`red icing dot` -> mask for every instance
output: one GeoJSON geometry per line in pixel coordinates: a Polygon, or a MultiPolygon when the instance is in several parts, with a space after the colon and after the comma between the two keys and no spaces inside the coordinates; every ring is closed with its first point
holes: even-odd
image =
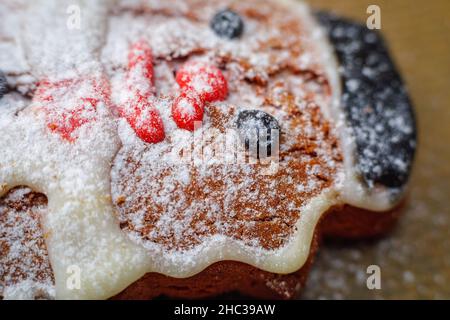
{"type": "Polygon", "coordinates": [[[134,95],[148,97],[154,94],[154,79],[153,60],[152,51],[149,45],[146,41],[141,40],[141,41],[134,43],[130,48],[128,56],[128,66],[127,81],[129,88],[134,95]]]}
{"type": "Polygon", "coordinates": [[[180,96],[175,99],[172,105],[172,116],[175,122],[179,128],[185,129],[190,131],[194,131],[195,127],[195,122],[201,122],[203,118],[204,106],[202,101],[198,95],[194,93],[183,92],[180,96]]]}
{"type": "Polygon", "coordinates": [[[149,103],[146,99],[141,97],[130,102],[126,110],[121,108],[119,111],[121,116],[125,118],[133,129],[138,137],[146,143],[157,143],[162,141],[165,137],[163,122],[157,109],[149,103]]]}
{"type": "Polygon", "coordinates": [[[131,98],[130,98],[125,105],[119,108],[119,114],[126,119],[138,137],[146,143],[157,143],[162,141],[165,137],[163,122],[157,109],[148,102],[148,98],[154,94],[154,81],[153,60],[151,48],[147,42],[142,40],[133,44],[129,49],[128,59],[127,83],[131,98]]]}
{"type": "Polygon", "coordinates": [[[203,62],[197,62],[188,62],[182,66],[182,68],[177,72],[176,79],[177,82],[182,89],[196,92],[204,102],[211,102],[224,100],[228,94],[228,88],[226,79],[220,69],[213,65],[203,62]]]}

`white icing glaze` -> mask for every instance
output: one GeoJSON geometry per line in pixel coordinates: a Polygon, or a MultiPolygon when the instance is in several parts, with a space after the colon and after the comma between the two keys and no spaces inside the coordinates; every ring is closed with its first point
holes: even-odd
{"type": "MultiPolygon", "coordinates": [[[[303,208],[293,238],[286,246],[272,251],[246,246],[238,241],[221,236],[217,236],[190,251],[177,252],[169,255],[158,252],[150,252],[130,241],[120,229],[114,215],[110,191],[110,174],[111,162],[120,146],[116,125],[105,106],[99,106],[101,117],[86,129],[81,128],[78,141],[72,144],[65,143],[56,135],[48,134],[42,114],[35,111],[41,106],[34,102],[17,116],[12,113],[5,113],[0,116],[0,175],[1,195],[17,185],[26,185],[48,196],[48,212],[42,219],[45,232],[50,235],[46,240],[56,283],[56,298],[108,298],[118,293],[147,272],[157,272],[176,277],[187,277],[197,273],[216,261],[235,260],[247,263],[267,271],[278,273],[289,273],[298,270],[307,259],[315,226],[323,213],[333,205],[345,202],[369,208],[386,209],[387,205],[383,197],[367,196],[364,189],[357,181],[352,167],[353,159],[346,159],[347,172],[340,178],[343,182],[312,199],[303,208]],[[67,268],[74,265],[81,269],[81,285],[79,290],[70,290],[66,284],[70,275],[67,268]]],[[[100,61],[100,46],[104,41],[108,6],[114,3],[106,1],[55,1],[39,0],[30,5],[27,12],[35,19],[27,19],[23,40],[23,47],[33,75],[39,78],[54,78],[81,77],[87,74],[102,74],[103,67],[100,61]],[[65,8],[74,3],[80,6],[84,22],[80,30],[67,30],[65,8]],[[38,33],[43,38],[35,38],[38,33]]],[[[312,32],[324,54],[323,63],[327,65],[336,101],[340,94],[336,63],[323,34],[312,32]]],[[[319,29],[304,4],[287,2],[311,30],[319,29]]],[[[345,126],[339,120],[344,147],[351,151],[352,144],[345,132],[345,126]]],[[[23,108],[23,101],[8,99],[3,99],[2,104],[9,104],[14,110],[23,108]]],[[[338,107],[336,102],[332,107],[324,113],[331,117],[336,117],[338,107]]],[[[4,293],[10,298],[20,297],[20,290],[11,290],[4,293]]]]}
{"type": "MultiPolygon", "coordinates": [[[[89,137],[82,131],[76,144],[63,143],[57,135],[49,135],[46,131],[43,116],[34,111],[38,106],[31,105],[16,117],[12,114],[8,114],[0,119],[0,130],[3,134],[1,141],[0,179],[3,187],[2,193],[16,185],[26,185],[47,195],[48,199],[48,212],[43,218],[43,227],[48,235],[47,244],[56,283],[56,298],[107,298],[145,273],[149,260],[143,250],[132,244],[120,230],[114,218],[110,197],[110,183],[109,174],[110,162],[119,146],[114,123],[105,109],[103,117],[90,128],[89,137]],[[81,277],[81,289],[70,291],[66,285],[68,275],[67,268],[72,265],[78,266],[82,272],[81,277]]],[[[79,66],[91,67],[96,65],[95,50],[91,45],[102,42],[100,35],[88,41],[83,37],[87,33],[82,29],[58,39],[58,51],[54,45],[51,30],[56,29],[67,30],[59,24],[66,23],[66,15],[60,10],[67,7],[59,1],[53,2],[53,6],[49,6],[49,1],[37,1],[28,9],[37,14],[34,27],[45,35],[39,44],[25,37],[25,46],[31,46],[29,51],[33,71],[44,76],[59,76],[57,63],[50,65],[46,64],[49,60],[39,58],[51,55],[50,61],[54,62],[59,57],[52,54],[57,50],[61,56],[69,55],[75,44],[86,41],[84,48],[88,47],[88,55],[77,56],[80,62],[79,66]],[[47,14],[54,16],[53,24],[47,25],[47,14]],[[40,10],[52,10],[41,17],[40,10]],[[35,47],[41,50],[36,52],[35,47]]],[[[84,19],[97,22],[93,27],[101,30],[105,21],[99,17],[104,16],[107,9],[103,2],[79,2],[80,7],[88,16],[84,19]]],[[[35,36],[36,31],[30,33],[35,36]]]]}

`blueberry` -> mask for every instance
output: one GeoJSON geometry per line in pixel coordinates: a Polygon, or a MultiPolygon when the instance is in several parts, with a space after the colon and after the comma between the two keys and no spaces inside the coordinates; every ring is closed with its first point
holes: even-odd
{"type": "Polygon", "coordinates": [[[232,39],[237,38],[241,36],[244,28],[244,24],[242,18],[235,12],[228,9],[220,11],[215,15],[211,21],[210,25],[213,30],[218,36],[223,38],[232,39]]]}
{"type": "Polygon", "coordinates": [[[0,100],[7,92],[7,81],[5,76],[0,70],[0,100]]]}
{"type": "Polygon", "coordinates": [[[267,113],[259,110],[246,110],[240,112],[236,122],[239,133],[240,139],[244,142],[246,150],[250,152],[250,155],[256,158],[262,158],[272,155],[272,147],[278,147],[280,128],[278,122],[274,117],[267,113]]]}

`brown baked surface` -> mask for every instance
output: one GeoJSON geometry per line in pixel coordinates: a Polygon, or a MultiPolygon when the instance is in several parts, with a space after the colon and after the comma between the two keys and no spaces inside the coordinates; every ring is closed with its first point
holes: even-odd
{"type": "MultiPolygon", "coordinates": [[[[329,123],[325,119],[316,105],[308,105],[300,109],[283,105],[287,116],[285,120],[289,126],[280,140],[281,147],[278,170],[273,174],[265,175],[262,163],[248,164],[236,164],[220,163],[203,167],[198,167],[192,164],[188,165],[190,180],[188,184],[181,183],[178,178],[178,166],[167,165],[162,161],[156,165],[151,161],[142,161],[152,154],[151,147],[138,152],[133,147],[120,150],[116,159],[122,158],[120,169],[113,167],[112,190],[113,198],[122,230],[138,243],[142,240],[150,245],[162,245],[167,251],[189,249],[206,241],[211,236],[219,234],[242,241],[247,245],[261,247],[269,250],[280,248],[288,242],[301,213],[299,209],[311,199],[332,186],[342,158],[336,137],[331,132],[329,123]],[[296,186],[306,186],[301,192],[296,186]],[[290,147],[284,147],[288,142],[290,147]],[[309,128],[304,130],[295,128],[309,128]]],[[[210,106],[207,111],[213,127],[220,130],[232,125],[237,112],[235,107],[210,106]]],[[[211,145],[206,141],[205,148],[211,145]]]]}
{"type": "MultiPolygon", "coordinates": [[[[192,1],[187,12],[180,13],[176,4],[161,4],[164,10],[151,4],[144,4],[119,7],[114,12],[113,21],[119,24],[131,17],[144,25],[150,39],[161,38],[170,50],[154,47],[157,95],[168,105],[178,89],[173,76],[184,62],[208,56],[221,68],[227,80],[229,93],[224,103],[211,103],[205,109],[204,127],[206,134],[213,132],[211,139],[190,142],[185,136],[167,134],[166,141],[170,147],[181,146],[194,149],[198,144],[205,150],[221,143],[226,131],[235,129],[237,116],[242,110],[255,109],[263,111],[276,118],[280,126],[280,143],[279,168],[274,175],[265,175],[262,164],[225,163],[223,155],[212,156],[214,164],[199,165],[192,162],[187,165],[167,161],[171,148],[160,150],[158,146],[148,145],[142,148],[138,145],[124,143],[113,162],[111,173],[111,193],[121,228],[132,241],[149,249],[162,248],[167,255],[176,250],[188,250],[208,242],[208,237],[223,236],[240,241],[246,245],[270,250],[280,248],[290,240],[304,205],[311,199],[334,185],[341,170],[343,157],[334,126],[322,112],[331,99],[331,89],[314,42],[310,38],[308,27],[297,14],[290,14],[288,9],[271,2],[260,3],[255,7],[252,2],[192,1]],[[176,36],[180,27],[209,30],[209,23],[213,13],[228,5],[241,15],[250,31],[234,41],[227,40],[219,45],[235,48],[225,53],[207,44],[218,37],[211,33],[206,39],[198,39],[187,30],[186,37],[196,39],[186,44],[176,36]],[[162,37],[159,33],[149,31],[171,20],[166,28],[175,35],[162,37]]],[[[119,37],[112,28],[111,35],[113,47],[119,37]]],[[[118,73],[117,69],[112,69],[111,76],[118,73]]],[[[104,52],[110,52],[108,44],[104,52]]]]}
{"type": "MultiPolygon", "coordinates": [[[[47,205],[47,199],[45,195],[31,191],[29,188],[22,188],[18,187],[9,191],[4,197],[0,198],[0,298],[5,288],[23,281],[30,281],[45,286],[53,286],[54,282],[54,277],[51,268],[45,241],[45,237],[40,224],[40,218],[47,205]]],[[[44,291],[37,290],[35,293],[36,298],[45,298],[44,291]]]]}

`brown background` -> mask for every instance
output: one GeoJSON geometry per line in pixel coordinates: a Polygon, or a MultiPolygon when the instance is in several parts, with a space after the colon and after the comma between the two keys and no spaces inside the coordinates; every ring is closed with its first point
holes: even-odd
{"type": "Polygon", "coordinates": [[[358,298],[367,299],[378,298],[417,299],[450,298],[450,114],[450,0],[413,1],[409,0],[312,0],[308,2],[315,8],[329,9],[344,16],[353,18],[365,23],[368,16],[366,10],[371,3],[381,7],[382,32],[387,39],[394,57],[408,86],[415,105],[419,128],[419,147],[412,179],[410,197],[405,213],[396,229],[389,236],[377,241],[344,243],[328,242],[322,247],[312,272],[304,298],[358,298]],[[366,267],[373,264],[380,265],[382,290],[368,290],[366,286],[366,267]]]}

